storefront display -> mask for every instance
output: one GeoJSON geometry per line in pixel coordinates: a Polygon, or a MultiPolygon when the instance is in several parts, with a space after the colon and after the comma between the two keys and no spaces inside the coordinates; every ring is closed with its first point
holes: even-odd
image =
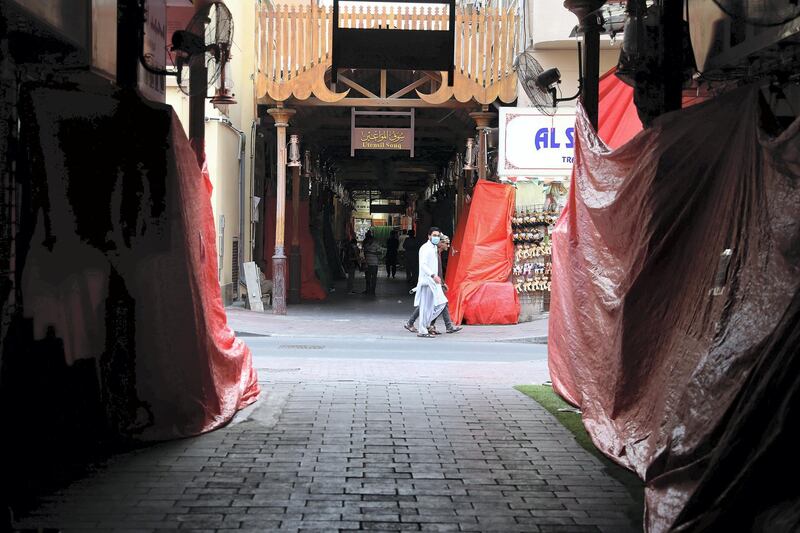
{"type": "Polygon", "coordinates": [[[551,257],[551,249],[549,231],[559,215],[553,211],[548,212],[543,210],[543,206],[532,206],[527,208],[517,209],[512,219],[512,231],[515,248],[515,264],[513,268],[514,284],[518,293],[534,296],[538,293],[550,292],[551,257]]]}
{"type": "Polygon", "coordinates": [[[552,254],[550,235],[563,207],[567,190],[561,181],[518,180],[514,184],[517,190],[515,208],[511,221],[514,250],[514,266],[512,272],[513,283],[520,300],[520,322],[533,320],[549,311],[551,282],[552,254]]]}

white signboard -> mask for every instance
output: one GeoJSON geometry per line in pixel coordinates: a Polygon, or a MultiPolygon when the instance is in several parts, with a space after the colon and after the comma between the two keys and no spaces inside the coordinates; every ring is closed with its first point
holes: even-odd
{"type": "Polygon", "coordinates": [[[568,109],[553,116],[544,115],[537,108],[522,108],[502,107],[499,116],[499,146],[498,175],[503,176],[528,177],[570,177],[574,155],[575,121],[574,109],[568,109]]]}

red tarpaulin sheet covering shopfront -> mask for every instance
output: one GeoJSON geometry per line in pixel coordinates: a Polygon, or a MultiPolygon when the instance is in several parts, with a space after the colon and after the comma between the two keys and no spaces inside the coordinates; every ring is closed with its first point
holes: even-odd
{"type": "Polygon", "coordinates": [[[63,342],[67,363],[83,358],[98,358],[101,389],[110,425],[127,436],[144,440],[184,437],[215,429],[228,422],[237,410],[255,401],[260,391],[249,348],[228,328],[217,276],[217,252],[208,176],[202,174],[180,123],[169,106],[143,103],[132,95],[113,93],[106,87],[82,90],[35,89],[26,94],[21,105],[30,137],[25,142],[40,146],[42,156],[33,185],[40,192],[33,207],[30,248],[24,257],[21,286],[25,315],[33,318],[35,338],[45,337],[48,329],[63,342]]]}
{"type": "Polygon", "coordinates": [[[798,424],[800,353],[800,119],[775,138],[759,127],[765,118],[756,88],[746,87],[693,107],[659,117],[652,127],[612,152],[594,134],[583,110],[578,111],[574,170],[568,200],[553,234],[553,280],[549,327],[549,367],[555,391],[582,409],[584,423],[597,446],[616,461],[636,471],[646,482],[646,525],[648,531],[800,531],[800,495],[793,477],[778,483],[774,472],[800,472],[796,441],[788,435],[798,424]]]}
{"type": "Polygon", "coordinates": [[[609,148],[615,149],[624,144],[643,129],[633,99],[633,88],[626,84],[615,75],[616,66],[601,77],[599,81],[598,130],[599,136],[609,148]]]}
{"type": "MultiPolygon", "coordinates": [[[[613,67],[599,79],[598,134],[608,148],[615,149],[626,143],[643,129],[634,101],[633,87],[626,84],[615,75],[617,68],[613,67]]],[[[685,96],[682,101],[682,107],[687,107],[706,100],[706,97],[691,97],[685,96]]]]}
{"type": "Polygon", "coordinates": [[[458,324],[464,319],[471,324],[515,324],[518,320],[520,308],[518,296],[510,280],[514,257],[514,251],[511,230],[511,218],[514,208],[515,191],[513,186],[479,180],[475,186],[471,204],[461,216],[451,248],[446,275],[447,295],[453,323],[458,324]]]}
{"type": "MultiPolygon", "coordinates": [[[[323,300],[327,298],[327,293],[317,276],[315,272],[315,244],[309,228],[309,200],[301,200],[299,212],[299,235],[301,258],[301,299],[308,300],[323,300]]],[[[276,197],[272,196],[266,198],[265,212],[267,222],[265,226],[269,231],[265,231],[265,275],[267,279],[272,279],[272,258],[275,248],[276,197]]],[[[287,202],[285,216],[285,254],[287,258],[287,278],[291,265],[290,255],[293,221],[291,202],[287,202]]]]}

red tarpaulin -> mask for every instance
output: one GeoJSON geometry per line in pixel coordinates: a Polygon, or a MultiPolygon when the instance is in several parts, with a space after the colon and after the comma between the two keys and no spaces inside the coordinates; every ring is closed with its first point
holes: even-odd
{"type": "Polygon", "coordinates": [[[699,105],[660,117],[653,126],[612,152],[595,135],[582,109],[578,111],[574,170],[568,201],[553,233],[553,280],[549,327],[549,367],[555,391],[582,409],[584,424],[598,447],[615,460],[637,472],[646,482],[646,526],[648,531],[798,531],[799,491],[769,477],[779,470],[797,473],[796,443],[788,433],[797,424],[800,296],[800,119],[775,139],[762,130],[758,90],[748,86],[699,105]]]}
{"type": "MultiPolygon", "coordinates": [[[[305,300],[323,300],[327,298],[327,294],[315,272],[315,248],[314,241],[309,228],[309,200],[301,200],[299,212],[299,236],[301,256],[301,298],[305,300]]],[[[274,253],[275,241],[276,197],[268,196],[265,204],[266,222],[265,227],[272,231],[265,231],[265,275],[267,279],[272,279],[272,257],[274,253]]],[[[289,256],[291,249],[291,240],[293,223],[292,208],[291,202],[287,202],[285,217],[285,254],[287,258],[287,276],[291,265],[289,256]]]]}
{"type": "Polygon", "coordinates": [[[598,135],[609,148],[615,149],[624,144],[643,129],[633,99],[633,88],[626,84],[615,75],[616,66],[601,77],[599,83],[598,130],[598,135]]]}
{"type": "Polygon", "coordinates": [[[518,296],[510,280],[514,257],[514,250],[511,231],[511,218],[514,208],[515,191],[513,186],[479,180],[476,184],[469,209],[462,213],[450,251],[446,279],[449,289],[447,293],[453,323],[458,324],[465,318],[472,324],[515,324],[518,320],[520,308],[518,296]]]}
{"type": "MultiPolygon", "coordinates": [[[[610,149],[616,149],[627,142],[643,129],[634,101],[633,88],[626,84],[615,75],[617,68],[613,67],[599,79],[598,135],[610,149]]],[[[682,103],[683,108],[705,101],[706,97],[688,97],[684,96],[682,103]]]]}
{"type": "Polygon", "coordinates": [[[102,391],[110,425],[128,436],[145,440],[185,437],[214,429],[228,422],[237,410],[256,400],[259,388],[249,348],[228,328],[217,276],[217,252],[208,176],[202,174],[180,123],[169,106],[143,103],[134,97],[103,88],[93,91],[34,89],[23,109],[30,108],[26,131],[38,131],[38,138],[27,142],[41,144],[41,168],[35,180],[42,191],[22,275],[24,314],[33,318],[35,337],[45,336],[48,328],[64,342],[65,359],[97,358],[102,391]]]}

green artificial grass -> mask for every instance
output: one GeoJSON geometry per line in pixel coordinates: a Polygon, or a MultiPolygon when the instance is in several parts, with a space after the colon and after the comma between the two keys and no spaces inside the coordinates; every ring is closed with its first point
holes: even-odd
{"type": "Polygon", "coordinates": [[[634,503],[632,507],[625,510],[635,528],[641,528],[644,505],[644,484],[636,474],[617,464],[603,454],[600,450],[596,448],[584,426],[580,414],[553,391],[552,387],[547,385],[520,385],[513,388],[532,398],[549,412],[567,429],[572,433],[578,443],[602,462],[606,473],[621,483],[628,491],[634,503]]]}

